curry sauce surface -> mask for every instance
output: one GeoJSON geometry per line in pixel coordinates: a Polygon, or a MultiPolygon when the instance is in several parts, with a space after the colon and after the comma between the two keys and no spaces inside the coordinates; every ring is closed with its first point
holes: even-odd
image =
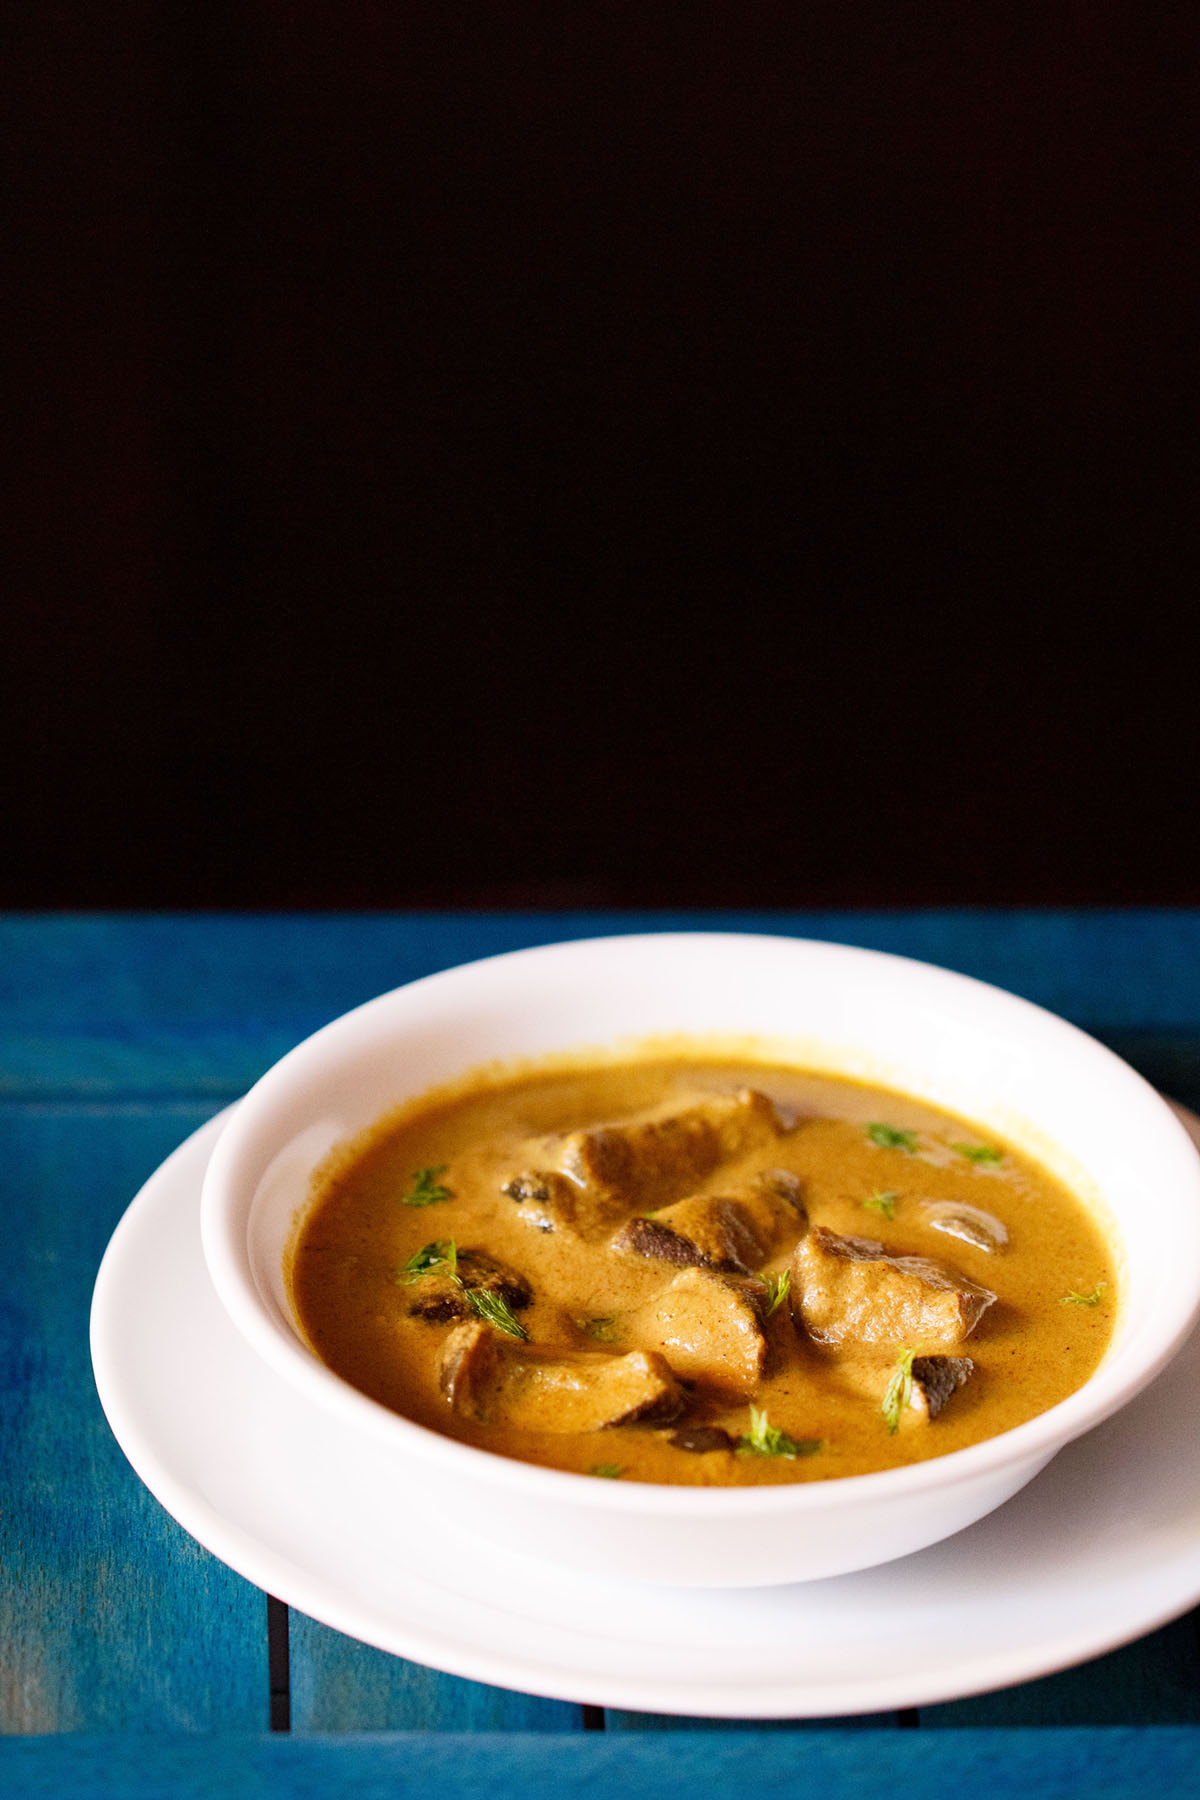
{"type": "MultiPolygon", "coordinates": [[[[1117,1299],[1113,1259],[1100,1230],[1081,1202],[1031,1160],[964,1122],[895,1093],[783,1067],[709,1062],[648,1061],[531,1075],[413,1108],[381,1126],[320,1185],[296,1242],[290,1273],[294,1309],[313,1347],[328,1366],[367,1395],[424,1426],[501,1454],[560,1468],[646,1481],[699,1485],[754,1485],[855,1475],[944,1454],[1018,1425],[1076,1390],[1097,1366],[1111,1335],[1117,1299]],[[722,1449],[696,1454],[671,1445],[672,1428],[622,1424],[582,1434],[517,1430],[460,1414],[439,1387],[438,1360],[450,1327],[409,1315],[414,1288],[398,1278],[411,1257],[434,1239],[488,1252],[527,1277],[535,1298],[519,1319],[536,1351],[653,1349],[645,1337],[629,1336],[628,1317],[655,1300],[678,1271],[651,1259],[531,1226],[501,1186],[522,1165],[528,1140],[607,1123],[698,1091],[727,1094],[745,1086],[769,1095],[791,1127],[768,1148],[722,1164],[693,1191],[724,1194],[770,1165],[799,1177],[812,1226],[881,1242],[890,1254],[935,1258],[998,1296],[960,1348],[975,1363],[973,1376],[932,1421],[905,1407],[893,1431],[883,1408],[891,1364],[864,1373],[841,1353],[809,1342],[784,1303],[767,1319],[768,1362],[752,1403],[793,1440],[819,1441],[820,1450],[793,1458],[722,1449]],[[932,1200],[961,1201],[999,1217],[1008,1231],[1008,1246],[996,1253],[935,1231],[921,1217],[921,1203],[932,1200]],[[421,1170],[441,1171],[431,1185],[451,1195],[427,1205],[408,1204],[421,1170]],[[917,1135],[912,1151],[874,1141],[867,1127],[880,1123],[917,1135]],[[893,1194],[891,1218],[868,1201],[893,1194]]],[[[751,1431],[750,1401],[703,1389],[689,1391],[688,1422],[723,1427],[735,1441],[751,1431]]],[[[790,1265],[790,1243],[758,1272],[776,1275],[790,1265]]]]}

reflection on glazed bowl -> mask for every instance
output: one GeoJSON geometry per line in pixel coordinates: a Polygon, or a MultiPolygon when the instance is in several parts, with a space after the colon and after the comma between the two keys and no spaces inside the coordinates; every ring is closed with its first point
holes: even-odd
{"type": "Polygon", "coordinates": [[[1067,1443],[1128,1403],[1176,1353],[1200,1311],[1200,1159],[1170,1107],[1118,1057],[1062,1020],[1002,991],[928,965],[850,947],[768,936],[689,933],[581,941],[504,955],[418,981],[356,1009],[298,1046],[261,1079],[236,1109],[213,1154],[203,1186],[202,1229],[206,1262],[222,1303],[256,1352],[290,1382],[382,1447],[409,1500],[505,1546],[582,1568],[684,1586],[754,1586],[823,1577],[886,1562],[952,1534],[1003,1503],[1067,1443]],[[413,1424],[348,1386],[313,1354],[294,1317],[285,1274],[286,1255],[321,1162],[396,1107],[481,1067],[679,1038],[750,1040],[775,1059],[896,1090],[975,1123],[1037,1159],[1093,1208],[1114,1246],[1121,1301],[1112,1346],[1091,1379],[1062,1402],[1002,1435],[925,1462],[866,1475],[761,1488],[684,1487],[597,1480],[496,1455],[413,1424]]]}

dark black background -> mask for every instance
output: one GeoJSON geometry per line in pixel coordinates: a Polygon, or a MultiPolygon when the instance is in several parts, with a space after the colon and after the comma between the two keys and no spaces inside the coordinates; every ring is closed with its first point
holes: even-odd
{"type": "Polygon", "coordinates": [[[15,545],[0,744],[4,814],[0,904],[21,907],[1200,901],[1194,682],[1197,13],[1190,5],[929,3],[436,5],[213,0],[191,7],[124,3],[28,9],[9,32],[16,224],[8,267],[17,404],[11,506],[15,545]]]}

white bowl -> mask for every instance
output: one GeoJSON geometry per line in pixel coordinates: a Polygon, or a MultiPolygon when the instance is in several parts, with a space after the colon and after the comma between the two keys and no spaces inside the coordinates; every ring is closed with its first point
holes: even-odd
{"type": "Polygon", "coordinates": [[[1165,1101],[1116,1055],[1062,1020],[1005,992],[928,965],[861,949],[788,938],[695,933],[581,941],[503,955],[423,979],[364,1005],[316,1033],[272,1067],[240,1104],[216,1146],[203,1186],[202,1233],[208,1268],[226,1309],[257,1352],[293,1385],[390,1449],[395,1481],[431,1511],[504,1546],[591,1570],[682,1586],[750,1586],[824,1577],[892,1560],[951,1534],[992,1510],[1025,1484],[1062,1446],[1123,1406],[1158,1373],[1185,1340],[1200,1309],[1200,1158],[1165,1101]],[[1115,1245],[1121,1290],[1114,1344],[1084,1387],[1026,1424],[979,1444],[911,1467],[841,1479],[747,1490],[602,1482],[493,1455],[412,1424],[357,1392],[315,1358],[296,1327],[284,1280],[285,1252],[317,1164],[392,1108],[480,1065],[680,1035],[758,1039],[772,1057],[867,1080],[955,1112],[1041,1159],[1096,1210],[1115,1245]]]}

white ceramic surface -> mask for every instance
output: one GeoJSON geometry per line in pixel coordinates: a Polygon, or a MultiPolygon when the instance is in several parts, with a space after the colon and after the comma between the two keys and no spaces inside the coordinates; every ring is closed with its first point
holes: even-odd
{"type": "Polygon", "coordinates": [[[221,1300],[253,1349],[302,1392],[385,1452],[386,1484],[426,1511],[568,1566],[688,1585],[741,1586],[826,1577],[908,1554],[966,1526],[1008,1498],[1064,1445],[1117,1410],[1164,1366],[1192,1327],[1200,1301],[1200,1163],[1188,1138],[1159,1096],[1116,1056],[1063,1021],[1004,992],[926,964],[848,947],[782,938],[697,933],[591,940],[504,955],[419,981],[357,1009],[297,1047],[251,1089],[215,1149],[203,1187],[202,1236],[209,1269],[221,1300]],[[485,1063],[681,1034],[754,1037],[787,1059],[879,1082],[938,1104],[1038,1154],[1114,1220],[1125,1252],[1114,1350],[1083,1389],[1017,1429],[944,1458],[868,1476],[757,1489],[693,1489],[591,1480],[490,1455],[411,1424],[354,1391],[313,1357],[293,1325],[281,1274],[292,1219],[308,1200],[310,1172],[333,1144],[352,1138],[401,1101],[485,1063]]]}
{"type": "Polygon", "coordinates": [[[92,1320],[93,1361],[101,1400],[119,1442],[145,1484],[189,1533],[244,1576],[315,1618],[385,1650],[458,1674],[563,1700],[709,1717],[802,1719],[935,1703],[1050,1673],[1116,1646],[1182,1613],[1200,1598],[1200,1435],[1180,1427],[1200,1410],[1200,1336],[1132,1405],[1069,1448],[1007,1505],[952,1539],[882,1568],[801,1586],[731,1591],[667,1589],[580,1574],[495,1548],[454,1529],[415,1556],[404,1494],[391,1491],[378,1446],[273,1373],[232,1326],[207,1280],[197,1223],[201,1177],[222,1120],[192,1136],[149,1181],[116,1231],[97,1280],[92,1320]]]}

